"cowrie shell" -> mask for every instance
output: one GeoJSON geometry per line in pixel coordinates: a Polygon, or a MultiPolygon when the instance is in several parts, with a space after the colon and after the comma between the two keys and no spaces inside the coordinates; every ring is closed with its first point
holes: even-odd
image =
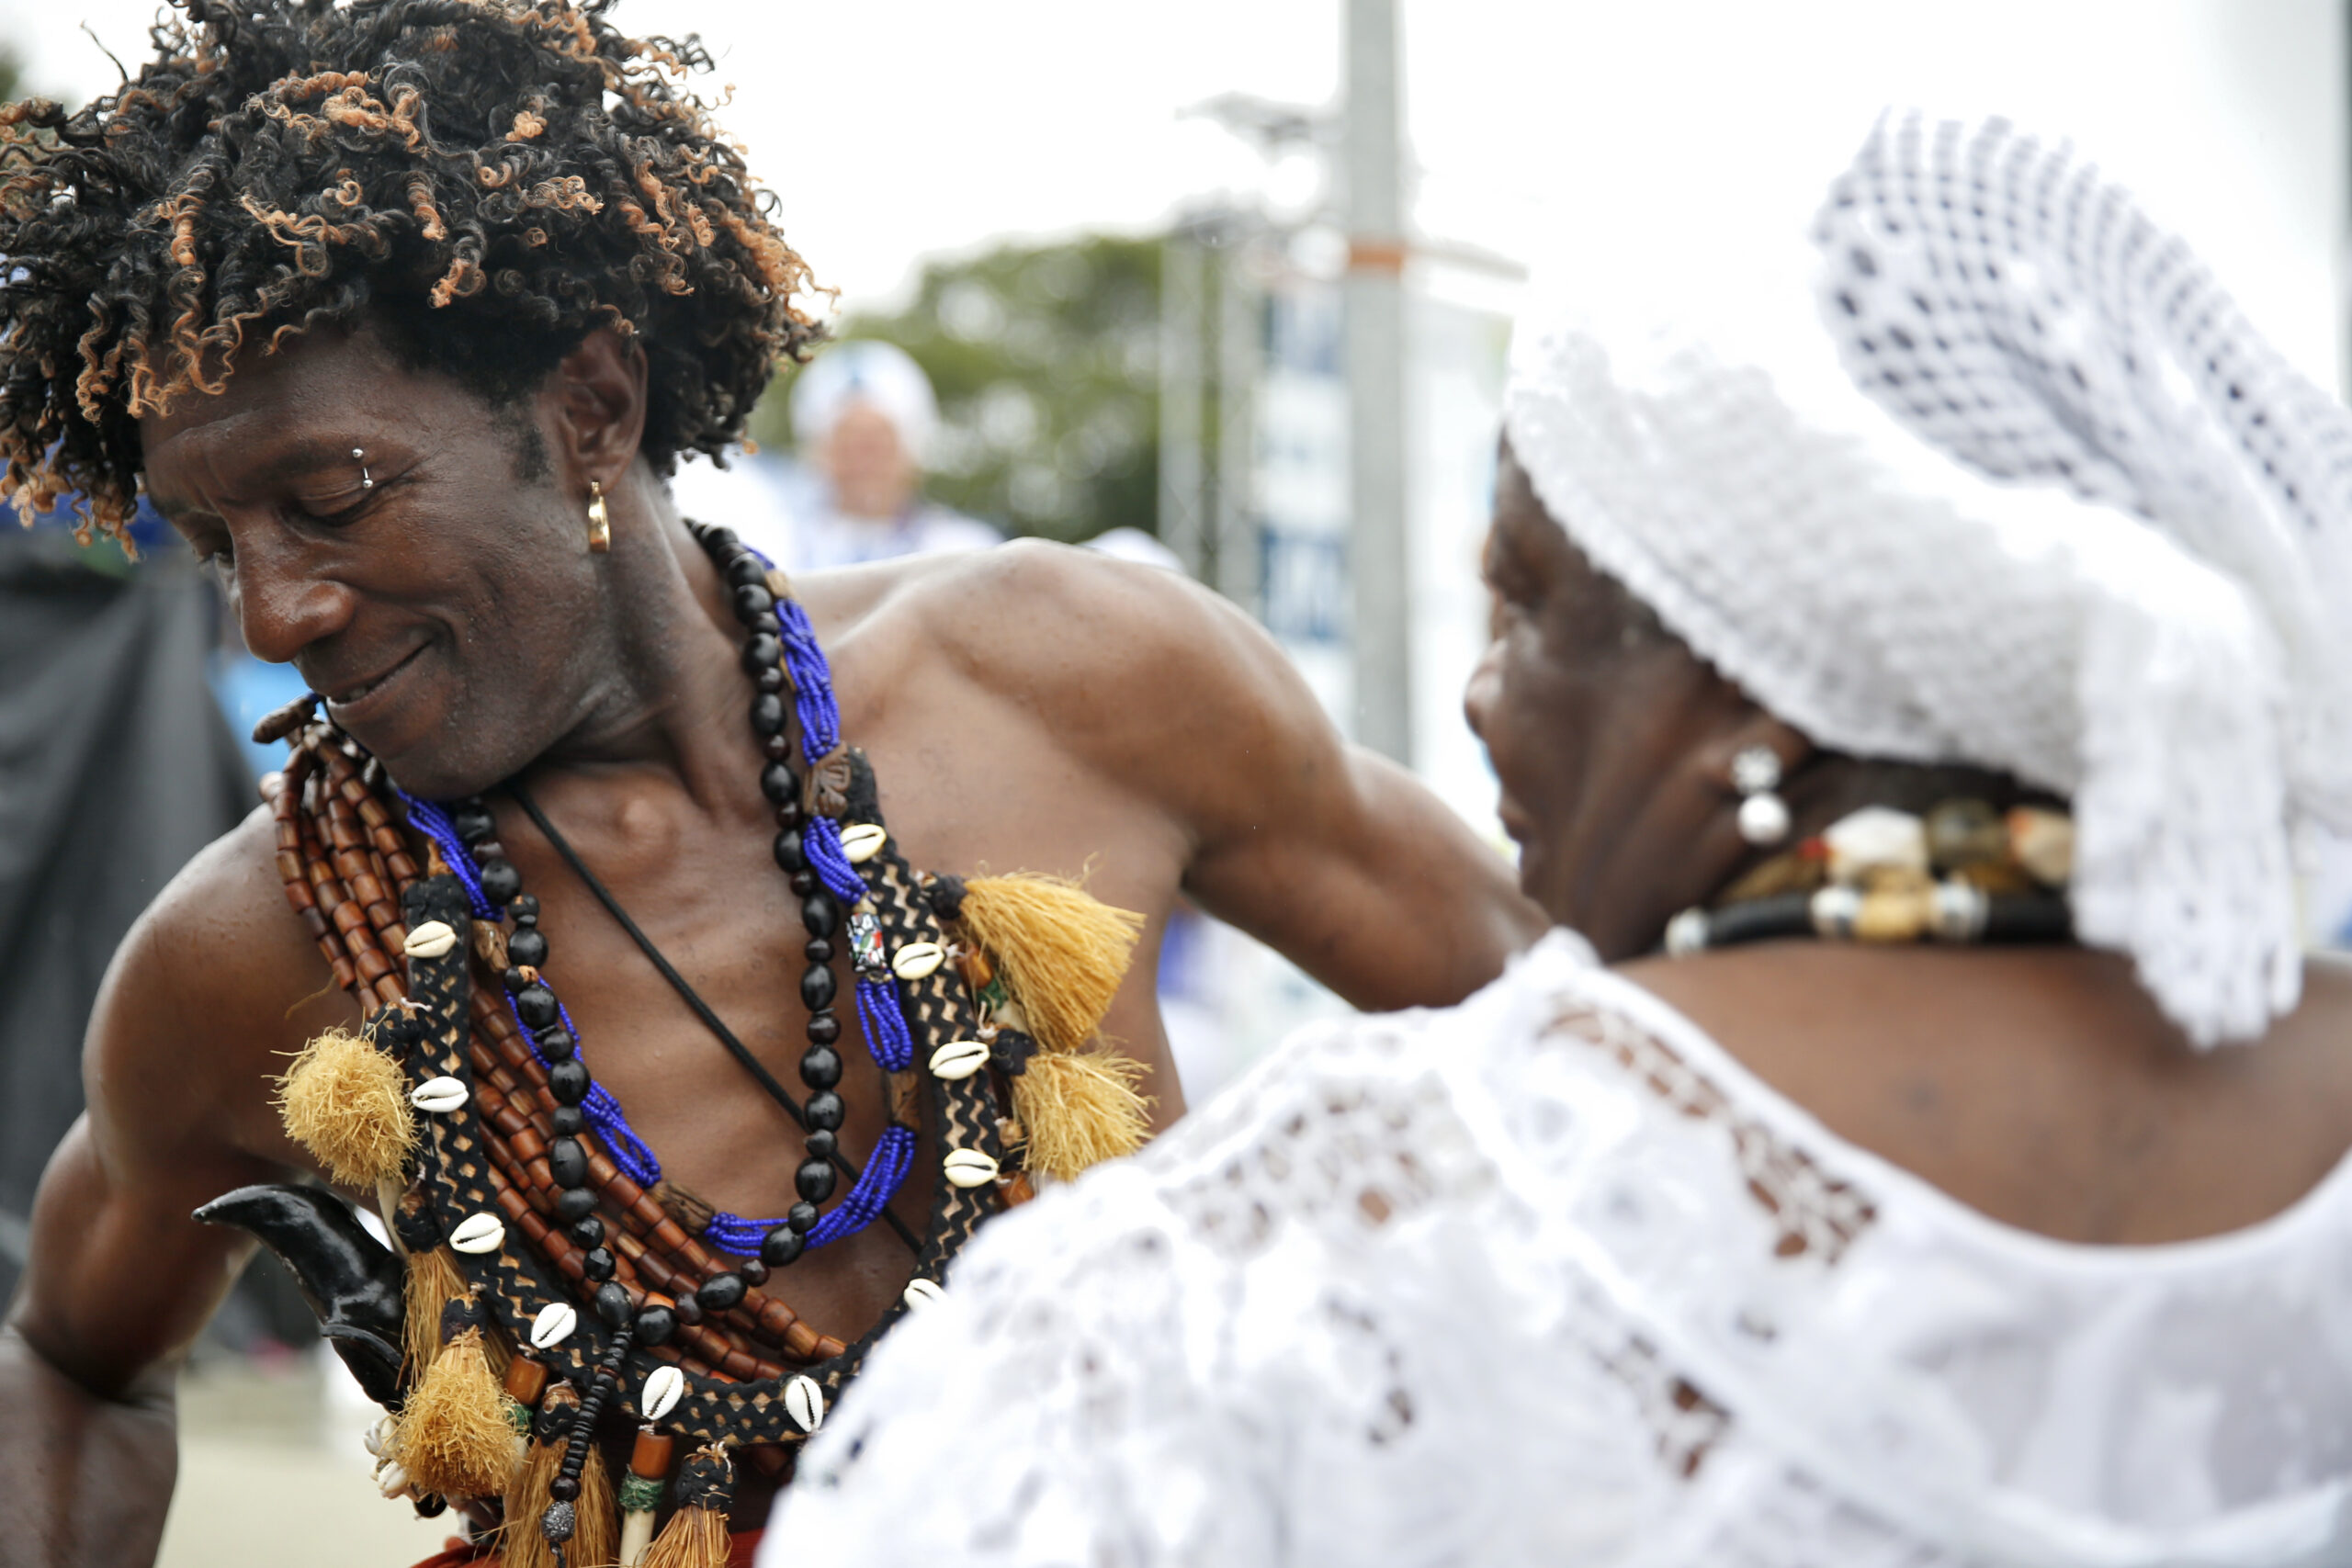
{"type": "Polygon", "coordinates": [[[449,1245],[458,1251],[469,1254],[486,1254],[497,1251],[503,1242],[505,1224],[495,1215],[483,1211],[469,1216],[456,1226],[450,1234],[449,1245]]]}
{"type": "Polygon", "coordinates": [[[934,1077],[944,1080],[955,1080],[968,1077],[978,1071],[989,1060],[989,1047],[980,1041],[968,1039],[951,1042],[939,1047],[930,1057],[929,1067],[934,1077]]]}
{"type": "Polygon", "coordinates": [[[802,1374],[793,1378],[785,1390],[785,1402],[787,1414],[804,1432],[815,1433],[821,1425],[826,1412],[824,1394],[821,1388],[813,1379],[802,1374]]]}
{"type": "Polygon", "coordinates": [[[395,1461],[386,1461],[374,1478],[382,1495],[388,1498],[396,1498],[409,1489],[410,1478],[404,1467],[395,1461]]]}
{"type": "Polygon", "coordinates": [[[408,957],[430,960],[444,957],[456,947],[458,940],[456,932],[447,923],[437,920],[428,920],[410,931],[405,939],[404,951],[408,957]]]}
{"type": "Polygon", "coordinates": [[[918,1311],[940,1302],[944,1297],[944,1288],[935,1281],[919,1277],[910,1280],[901,1296],[908,1309],[918,1311]]]}
{"type": "Polygon", "coordinates": [[[845,857],[853,863],[862,863],[879,852],[887,840],[887,831],[882,826],[875,824],[857,824],[843,829],[841,833],[841,840],[845,857]]]}
{"type": "Polygon", "coordinates": [[[892,970],[901,980],[917,981],[928,976],[939,969],[945,957],[944,950],[939,943],[928,942],[914,942],[900,947],[892,957],[892,970]]]}
{"type": "Polygon", "coordinates": [[[999,1163],[983,1152],[957,1148],[948,1151],[943,1161],[943,1172],[952,1184],[966,1189],[976,1188],[993,1180],[999,1173],[999,1163]]]}
{"type": "Polygon", "coordinates": [[[433,1113],[446,1113],[459,1110],[467,1103],[469,1096],[465,1085],[456,1077],[444,1076],[432,1078],[413,1090],[409,1099],[417,1109],[433,1113]]]}
{"type": "Polygon", "coordinates": [[[537,1314],[531,1327],[529,1336],[532,1346],[538,1349],[548,1349],[569,1337],[574,1330],[577,1321],[577,1313],[571,1305],[559,1302],[548,1304],[537,1314]]]}
{"type": "Polygon", "coordinates": [[[663,1365],[648,1376],[643,1385],[639,1402],[641,1416],[648,1420],[658,1420],[669,1414],[684,1395],[685,1385],[684,1374],[677,1367],[663,1365]]]}
{"type": "Polygon", "coordinates": [[[363,1438],[363,1445],[368,1454],[380,1458],[389,1443],[395,1427],[394,1419],[388,1416],[379,1420],[363,1438]]]}

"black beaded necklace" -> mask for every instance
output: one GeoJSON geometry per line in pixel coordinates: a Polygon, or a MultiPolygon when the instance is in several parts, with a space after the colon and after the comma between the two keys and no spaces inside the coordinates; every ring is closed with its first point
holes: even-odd
{"type": "MultiPolygon", "coordinates": [[[[809,1157],[828,1160],[854,1184],[860,1177],[859,1168],[839,1150],[836,1134],[811,1127],[804,1107],[750,1051],[651,942],[518,783],[511,780],[504,788],[566,863],[745,1072],[806,1132],[809,1157]]],[[[812,1043],[799,1066],[804,1085],[819,1093],[837,1088],[842,1061],[831,1048],[812,1043]]],[[[894,1211],[885,1207],[881,1217],[911,1249],[920,1249],[920,1240],[894,1211]]],[[[831,942],[812,936],[803,951],[810,965],[825,965],[831,957],[831,942]]],[[[534,930],[537,955],[531,963],[545,964],[546,941],[534,930]]]]}
{"type": "MultiPolygon", "coordinates": [[[[842,1238],[885,1214],[910,1247],[920,1247],[910,1229],[887,1208],[911,1163],[911,1129],[893,1125],[877,1149],[875,1179],[866,1179],[837,1147],[847,1108],[838,1089],[842,1069],[831,938],[841,926],[841,903],[810,863],[808,830],[821,826],[852,887],[864,893],[830,818],[810,818],[801,778],[792,772],[784,699],[789,650],[764,562],[723,529],[691,525],[729,587],[731,605],[748,635],[741,659],[756,687],[749,718],[767,757],[760,783],[778,824],[774,853],[801,899],[806,942],[800,995],[810,1014],[799,1072],[811,1095],[797,1103],[669,964],[518,785],[506,786],[535,824],[730,1053],[805,1131],[806,1153],[794,1179],[798,1200],[780,1220],[756,1221],[724,1213],[713,1214],[703,1234],[724,1252],[755,1256],[763,1268],[788,1267],[810,1247],[842,1238]],[[836,1167],[854,1184],[828,1224],[820,1208],[837,1190],[836,1167]]],[[[580,1131],[592,1125],[624,1172],[648,1189],[662,1179],[658,1158],[629,1126],[617,1100],[594,1083],[579,1055],[577,1029],[540,971],[549,949],[537,925],[538,901],[523,892],[521,875],[495,840],[495,819],[481,797],[473,795],[441,818],[429,802],[412,801],[411,821],[440,844],[453,870],[494,916],[499,905],[514,912],[519,930],[509,942],[504,982],[515,1016],[548,1064],[551,1089],[561,1104],[548,1158],[563,1191],[557,1209],[584,1247],[592,1279],[609,1280],[616,1266],[603,1241],[580,1131]]],[[[797,671],[806,761],[812,773],[828,766],[839,726],[829,675],[797,606],[790,606],[805,654],[797,671]]],[[[867,1027],[895,1021],[899,1042],[907,1039],[895,998],[887,995],[888,967],[871,975],[862,962],[861,978],[885,988],[888,1011],[865,1008],[867,1027]]],[[[853,943],[879,954],[879,930],[865,931],[853,925],[853,943]]]]}

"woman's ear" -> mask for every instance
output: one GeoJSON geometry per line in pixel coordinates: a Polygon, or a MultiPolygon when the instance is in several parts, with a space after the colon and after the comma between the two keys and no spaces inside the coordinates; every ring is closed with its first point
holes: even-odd
{"type": "Polygon", "coordinates": [[[1816,748],[1808,737],[1747,700],[1746,717],[1710,741],[1694,759],[1706,773],[1728,788],[1737,789],[1738,782],[1735,777],[1739,758],[1760,750],[1772,757],[1781,779],[1790,778],[1815,754],[1816,748]]]}

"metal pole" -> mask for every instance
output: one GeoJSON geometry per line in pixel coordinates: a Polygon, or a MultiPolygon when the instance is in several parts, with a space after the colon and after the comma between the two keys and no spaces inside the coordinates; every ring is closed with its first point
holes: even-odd
{"type": "Polygon", "coordinates": [[[1204,505],[1203,400],[1204,256],[1202,247],[1181,229],[1162,242],[1158,380],[1159,398],[1158,533],[1196,580],[1204,571],[1205,510],[1204,505]]]}
{"type": "Polygon", "coordinates": [[[1404,317],[1401,276],[1405,254],[1395,0],[1347,0],[1345,152],[1350,258],[1345,291],[1345,349],[1349,397],[1353,617],[1351,636],[1355,690],[1356,739],[1409,766],[1412,749],[1410,612],[1405,527],[1405,456],[1404,317]]]}
{"type": "Polygon", "coordinates": [[[1219,265],[1217,409],[1218,433],[1216,579],[1218,592],[1253,615],[1258,615],[1261,547],[1254,494],[1255,454],[1255,379],[1261,353],[1261,302],[1249,261],[1257,239],[1238,232],[1223,249],[1219,265]]]}

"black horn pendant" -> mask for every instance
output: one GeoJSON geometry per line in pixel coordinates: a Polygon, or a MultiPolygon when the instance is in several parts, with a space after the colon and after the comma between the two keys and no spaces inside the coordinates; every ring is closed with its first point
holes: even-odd
{"type": "Polygon", "coordinates": [[[263,1183],[235,1190],[194,1211],[197,1221],[238,1228],[252,1234],[286,1263],[320,1321],[321,1329],[371,1399],[388,1406],[399,1403],[405,1279],[400,1258],[366,1231],[345,1203],[319,1189],[263,1183]]]}

